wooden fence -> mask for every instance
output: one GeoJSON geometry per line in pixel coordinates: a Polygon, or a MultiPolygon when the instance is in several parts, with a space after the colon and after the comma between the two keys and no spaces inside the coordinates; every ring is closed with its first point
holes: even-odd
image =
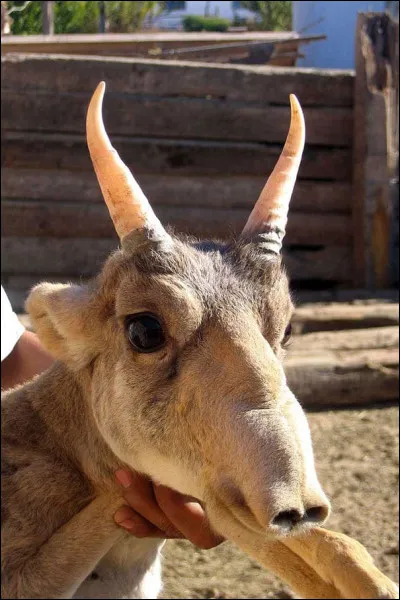
{"type": "Polygon", "coordinates": [[[303,69],[216,65],[117,58],[9,54],[2,58],[2,279],[15,302],[20,305],[28,287],[41,278],[60,280],[89,276],[95,273],[117,241],[94,175],[85,141],[85,114],[90,96],[100,79],[107,82],[104,112],[106,126],[114,145],[137,178],[161,219],[181,231],[200,236],[226,237],[241,230],[256,199],[279,155],[289,126],[289,93],[295,93],[303,105],[307,128],[307,143],[292,203],[285,248],[286,260],[294,285],[298,287],[317,287],[352,286],[354,268],[352,204],[353,72],[307,70],[303,69]]]}
{"type": "Polygon", "coordinates": [[[31,53],[108,56],[124,56],[132,58],[160,58],[168,60],[180,59],[222,63],[227,62],[274,65],[279,66],[294,66],[298,57],[301,56],[301,46],[326,38],[322,35],[303,36],[295,32],[247,32],[173,32],[112,34],[80,34],[32,35],[26,36],[4,35],[1,40],[1,54],[14,53],[31,53]]]}

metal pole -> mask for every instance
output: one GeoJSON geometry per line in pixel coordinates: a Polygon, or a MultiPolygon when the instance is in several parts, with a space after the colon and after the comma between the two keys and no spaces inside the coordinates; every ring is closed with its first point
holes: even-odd
{"type": "Polygon", "coordinates": [[[54,1],[42,1],[42,29],[44,35],[54,35],[54,1]]]}
{"type": "Polygon", "coordinates": [[[99,33],[105,33],[106,31],[106,23],[105,6],[105,2],[103,1],[99,1],[99,33]]]}

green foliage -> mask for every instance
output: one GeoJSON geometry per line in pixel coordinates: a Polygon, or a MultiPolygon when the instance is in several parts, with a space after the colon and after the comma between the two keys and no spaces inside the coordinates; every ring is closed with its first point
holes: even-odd
{"type": "MultiPolygon", "coordinates": [[[[95,33],[99,31],[99,2],[92,0],[81,1],[73,0],[56,0],[54,6],[54,27],[55,33],[95,33]]],[[[163,7],[165,3],[153,1],[105,1],[106,19],[109,25],[109,32],[132,32],[141,27],[145,18],[152,15],[156,15],[163,7]]],[[[37,34],[42,33],[41,1],[31,1],[22,12],[12,12],[11,16],[12,20],[11,32],[18,35],[37,34]]],[[[23,6],[25,1],[8,1],[7,5],[9,10],[13,7],[23,6]]]]}
{"type": "Polygon", "coordinates": [[[195,15],[187,15],[183,20],[183,25],[184,31],[193,32],[204,31],[210,31],[225,32],[229,28],[230,24],[229,20],[221,18],[215,17],[206,17],[195,15]]]}
{"type": "Polygon", "coordinates": [[[292,1],[280,1],[276,0],[268,1],[251,1],[242,1],[241,6],[255,13],[258,18],[255,28],[264,30],[277,31],[292,30],[292,1]]]}
{"type": "Polygon", "coordinates": [[[76,33],[94,33],[98,32],[99,13],[99,6],[97,1],[78,1],[74,0],[68,1],[56,0],[54,8],[54,30],[56,34],[61,33],[71,34],[76,33]]]}
{"type": "MultiPolygon", "coordinates": [[[[10,15],[11,19],[11,24],[10,28],[12,34],[20,35],[31,34],[38,34],[42,33],[41,2],[39,1],[32,1],[20,12],[15,11],[10,15]]],[[[11,2],[7,2],[7,7],[9,11],[14,7],[21,7],[26,3],[23,1],[15,1],[11,2]]]]}
{"type": "Polygon", "coordinates": [[[153,16],[160,12],[164,3],[153,1],[105,1],[106,9],[106,18],[109,23],[109,31],[123,33],[133,32],[141,27],[146,17],[153,16]]]}

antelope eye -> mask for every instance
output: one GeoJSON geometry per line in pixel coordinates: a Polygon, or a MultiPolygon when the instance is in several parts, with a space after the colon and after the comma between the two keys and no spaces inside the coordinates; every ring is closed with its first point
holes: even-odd
{"type": "Polygon", "coordinates": [[[143,313],[127,317],[125,324],[127,335],[130,343],[137,352],[144,353],[154,352],[160,349],[165,345],[166,341],[165,335],[162,326],[156,316],[143,313]]]}
{"type": "Polygon", "coordinates": [[[291,336],[292,332],[292,326],[290,322],[289,324],[286,328],[282,342],[283,345],[285,345],[289,340],[291,336]]]}

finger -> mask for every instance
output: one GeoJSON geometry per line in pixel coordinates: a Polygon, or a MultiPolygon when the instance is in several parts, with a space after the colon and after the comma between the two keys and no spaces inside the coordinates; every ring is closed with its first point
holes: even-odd
{"type": "Polygon", "coordinates": [[[125,470],[120,470],[116,472],[117,480],[120,482],[124,489],[123,497],[125,501],[133,510],[158,529],[164,532],[164,537],[179,537],[181,533],[169,520],[157,503],[154,493],[152,484],[150,480],[144,476],[138,473],[125,470]]]}
{"type": "Polygon", "coordinates": [[[200,548],[205,549],[209,549],[218,545],[224,541],[222,537],[212,530],[208,522],[205,512],[199,503],[168,488],[160,485],[154,485],[154,493],[160,507],[170,521],[187,539],[200,548]]]}
{"type": "Polygon", "coordinates": [[[154,526],[128,506],[123,506],[115,513],[114,518],[117,525],[123,528],[137,538],[147,538],[147,537],[164,539],[168,537],[169,538],[183,537],[181,533],[179,536],[166,535],[166,533],[154,526]]]}

